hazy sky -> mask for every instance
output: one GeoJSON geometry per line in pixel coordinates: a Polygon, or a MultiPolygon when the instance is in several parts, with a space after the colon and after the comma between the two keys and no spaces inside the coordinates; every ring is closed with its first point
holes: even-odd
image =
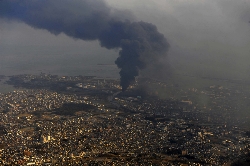
{"type": "MultiPolygon", "coordinates": [[[[143,21],[155,24],[160,32],[164,34],[171,46],[165,63],[170,63],[174,72],[202,76],[220,77],[240,79],[245,78],[250,79],[250,0],[244,0],[156,0],[105,0],[108,5],[117,10],[123,10],[125,17],[138,21],[143,21]]],[[[9,73],[35,71],[65,72],[65,74],[80,74],[81,68],[86,69],[85,67],[91,64],[105,63],[106,64],[113,64],[118,54],[118,50],[110,50],[100,47],[98,41],[93,41],[89,42],[73,39],[63,34],[54,35],[45,30],[31,28],[27,25],[23,23],[4,19],[0,19],[0,67],[1,73],[10,71],[9,73]]],[[[108,73],[115,70],[117,66],[109,67],[104,71],[108,73]]],[[[118,70],[110,74],[118,76],[118,70]]]]}

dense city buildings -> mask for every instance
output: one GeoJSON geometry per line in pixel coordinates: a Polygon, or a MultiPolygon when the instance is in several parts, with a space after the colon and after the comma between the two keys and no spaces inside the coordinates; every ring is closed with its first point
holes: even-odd
{"type": "MultiPolygon", "coordinates": [[[[247,160],[246,156],[250,151],[250,138],[247,126],[248,118],[233,117],[235,108],[240,110],[241,106],[232,104],[236,94],[239,100],[249,100],[250,96],[242,91],[218,86],[210,86],[203,90],[192,89],[182,92],[180,100],[173,97],[162,99],[156,96],[143,93],[137,89],[137,84],[132,85],[127,92],[121,92],[118,80],[100,79],[90,76],[77,76],[65,77],[42,74],[40,75],[20,75],[10,77],[8,83],[20,89],[9,93],[0,94],[0,152],[0,159],[1,165],[230,165],[241,159],[247,160]],[[209,98],[207,105],[203,105],[191,98],[195,93],[209,98]]],[[[164,87],[172,87],[164,83],[150,80],[152,84],[158,84],[164,87]]]]}

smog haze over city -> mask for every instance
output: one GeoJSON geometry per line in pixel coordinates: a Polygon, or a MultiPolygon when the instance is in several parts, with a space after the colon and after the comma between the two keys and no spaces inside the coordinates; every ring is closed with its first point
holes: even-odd
{"type": "Polygon", "coordinates": [[[99,0],[0,0],[0,113],[1,117],[0,130],[0,164],[13,165],[47,165],[105,165],[109,164],[120,165],[128,164],[135,165],[145,164],[158,165],[245,165],[250,163],[250,5],[250,1],[246,0],[99,0]]]}

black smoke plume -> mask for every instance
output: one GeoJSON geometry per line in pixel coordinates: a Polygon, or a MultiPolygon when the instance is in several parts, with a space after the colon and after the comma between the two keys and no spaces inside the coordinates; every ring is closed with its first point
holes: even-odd
{"type": "Polygon", "coordinates": [[[101,46],[110,49],[120,49],[119,56],[115,62],[120,69],[120,81],[123,91],[127,89],[130,84],[135,80],[135,77],[139,75],[139,71],[147,66],[147,64],[151,64],[157,61],[162,56],[166,55],[169,45],[163,34],[159,33],[155,25],[141,21],[139,22],[132,22],[121,17],[121,12],[114,10],[106,5],[103,0],[0,0],[0,17],[7,19],[21,21],[35,28],[44,29],[56,35],[62,33],[77,39],[88,40],[99,40],[101,46]]]}

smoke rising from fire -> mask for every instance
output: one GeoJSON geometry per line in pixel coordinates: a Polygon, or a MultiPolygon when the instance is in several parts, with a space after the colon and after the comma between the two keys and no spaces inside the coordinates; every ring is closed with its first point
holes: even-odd
{"type": "Polygon", "coordinates": [[[120,49],[119,56],[115,62],[120,70],[120,83],[123,90],[126,90],[130,84],[135,80],[135,77],[139,75],[139,70],[146,68],[148,64],[158,63],[157,62],[159,58],[166,55],[169,45],[163,34],[159,33],[155,25],[143,21],[137,22],[129,21],[127,17],[122,18],[121,15],[122,11],[114,10],[108,6],[101,0],[42,0],[2,0],[0,3],[0,17],[12,20],[15,20],[23,22],[35,28],[48,30],[51,33],[56,35],[63,33],[75,39],[88,40],[98,40],[101,46],[110,49],[120,49]]]}

